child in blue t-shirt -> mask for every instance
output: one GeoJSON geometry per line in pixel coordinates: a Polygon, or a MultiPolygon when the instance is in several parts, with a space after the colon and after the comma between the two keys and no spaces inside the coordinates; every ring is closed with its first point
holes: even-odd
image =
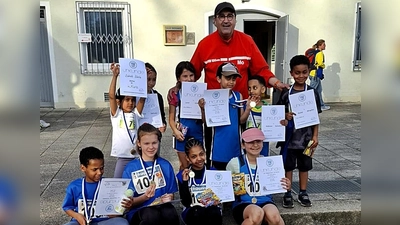
{"type": "Polygon", "coordinates": [[[68,216],[72,217],[71,221],[65,225],[83,225],[87,224],[104,225],[112,225],[116,224],[121,225],[129,225],[128,221],[124,218],[118,217],[109,218],[108,216],[94,216],[93,204],[92,203],[96,201],[100,181],[104,172],[104,155],[100,150],[94,147],[87,147],[82,149],[79,156],[80,164],[81,164],[80,169],[86,175],[82,178],[76,179],[69,184],[66,190],[65,198],[63,202],[62,207],[68,216]]]}
{"type": "Polygon", "coordinates": [[[203,123],[201,119],[192,119],[180,118],[179,109],[181,106],[181,86],[182,82],[195,82],[195,76],[194,78],[195,71],[194,66],[188,61],[182,61],[176,66],[175,73],[177,81],[177,88],[180,90],[173,97],[172,99],[169,99],[169,124],[172,130],[173,134],[173,147],[177,152],[180,164],[179,170],[181,170],[188,167],[188,161],[186,160],[185,149],[185,145],[188,137],[193,137],[202,142],[203,138],[203,129],[202,125],[203,123]]]}
{"type": "Polygon", "coordinates": [[[125,207],[128,211],[126,217],[129,221],[131,225],[138,225],[179,224],[179,217],[175,208],[171,203],[174,197],[174,193],[178,191],[175,174],[171,164],[166,159],[162,158],[157,155],[157,150],[161,140],[161,132],[151,124],[145,123],[138,128],[137,149],[139,156],[126,165],[122,177],[131,179],[128,187],[133,190],[134,194],[126,204],[130,207],[125,207]]]}
{"type": "MultiPolygon", "coordinates": [[[[230,159],[241,155],[240,138],[240,122],[245,118],[241,118],[243,113],[243,109],[241,104],[242,100],[242,95],[238,92],[232,90],[236,83],[236,78],[241,77],[235,65],[230,62],[225,62],[220,65],[217,70],[217,81],[220,83],[221,89],[229,89],[229,109],[230,125],[212,127],[212,134],[211,159],[213,167],[218,170],[225,170],[226,166],[230,159]]],[[[205,101],[202,97],[198,103],[201,109],[203,120],[205,117],[204,107],[208,107],[205,101]]]]}

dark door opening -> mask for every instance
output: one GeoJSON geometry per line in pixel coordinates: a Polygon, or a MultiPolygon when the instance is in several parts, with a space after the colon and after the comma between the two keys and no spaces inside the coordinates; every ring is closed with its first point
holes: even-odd
{"type": "MultiPolygon", "coordinates": [[[[272,60],[274,60],[274,57],[272,55],[272,50],[275,43],[275,22],[261,21],[244,21],[244,32],[252,37],[268,64],[271,66],[272,60]]],[[[267,98],[270,98],[269,92],[267,90],[267,98]]]]}

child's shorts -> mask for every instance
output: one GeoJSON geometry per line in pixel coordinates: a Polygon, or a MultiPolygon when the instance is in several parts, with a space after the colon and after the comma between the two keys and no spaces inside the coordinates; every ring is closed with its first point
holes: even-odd
{"type": "Polygon", "coordinates": [[[299,171],[304,172],[308,171],[312,169],[312,158],[303,154],[304,150],[300,149],[288,149],[287,153],[286,160],[284,164],[285,171],[292,171],[296,168],[296,164],[297,162],[297,167],[299,171]]]}

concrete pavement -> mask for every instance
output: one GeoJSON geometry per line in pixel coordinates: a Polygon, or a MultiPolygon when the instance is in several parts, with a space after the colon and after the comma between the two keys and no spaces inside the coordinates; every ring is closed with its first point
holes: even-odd
{"type": "MultiPolygon", "coordinates": [[[[321,126],[320,124],[319,140],[320,144],[314,156],[314,168],[309,174],[309,180],[308,193],[313,204],[311,208],[306,208],[295,202],[295,209],[286,209],[281,207],[282,194],[274,195],[274,199],[287,225],[288,224],[361,224],[361,104],[337,103],[331,104],[331,110],[325,111],[320,114],[321,126]]],[[[111,127],[108,108],[86,109],[51,109],[41,108],[40,113],[41,118],[52,124],[49,128],[41,129],[40,136],[40,214],[41,224],[65,224],[69,219],[61,208],[62,201],[64,197],[66,187],[72,180],[82,176],[79,166],[78,156],[81,149],[88,146],[94,146],[104,151],[106,164],[104,177],[112,177],[116,158],[110,157],[111,141],[111,127]]],[[[176,154],[172,148],[172,132],[168,128],[163,137],[161,147],[161,156],[169,160],[177,172],[179,164],[176,154]]],[[[224,208],[224,224],[235,224],[232,218],[230,208],[224,208]]],[[[280,150],[275,148],[275,143],[270,143],[271,154],[278,154],[280,150]]],[[[298,192],[297,172],[294,176],[293,191],[298,192]]],[[[179,204],[176,204],[178,210],[180,210],[179,204]]]]}

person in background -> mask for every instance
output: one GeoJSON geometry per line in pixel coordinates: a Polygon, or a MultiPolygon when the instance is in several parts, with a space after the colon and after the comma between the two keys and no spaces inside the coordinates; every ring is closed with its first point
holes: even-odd
{"type": "Polygon", "coordinates": [[[311,70],[309,76],[310,82],[310,86],[317,91],[322,111],[329,110],[331,106],[325,105],[325,104],[322,97],[322,79],[324,78],[323,69],[325,69],[325,59],[323,51],[326,49],[326,45],[325,40],[321,39],[317,41],[317,43],[313,45],[313,48],[317,50],[317,52],[315,55],[315,69],[311,70]]]}

